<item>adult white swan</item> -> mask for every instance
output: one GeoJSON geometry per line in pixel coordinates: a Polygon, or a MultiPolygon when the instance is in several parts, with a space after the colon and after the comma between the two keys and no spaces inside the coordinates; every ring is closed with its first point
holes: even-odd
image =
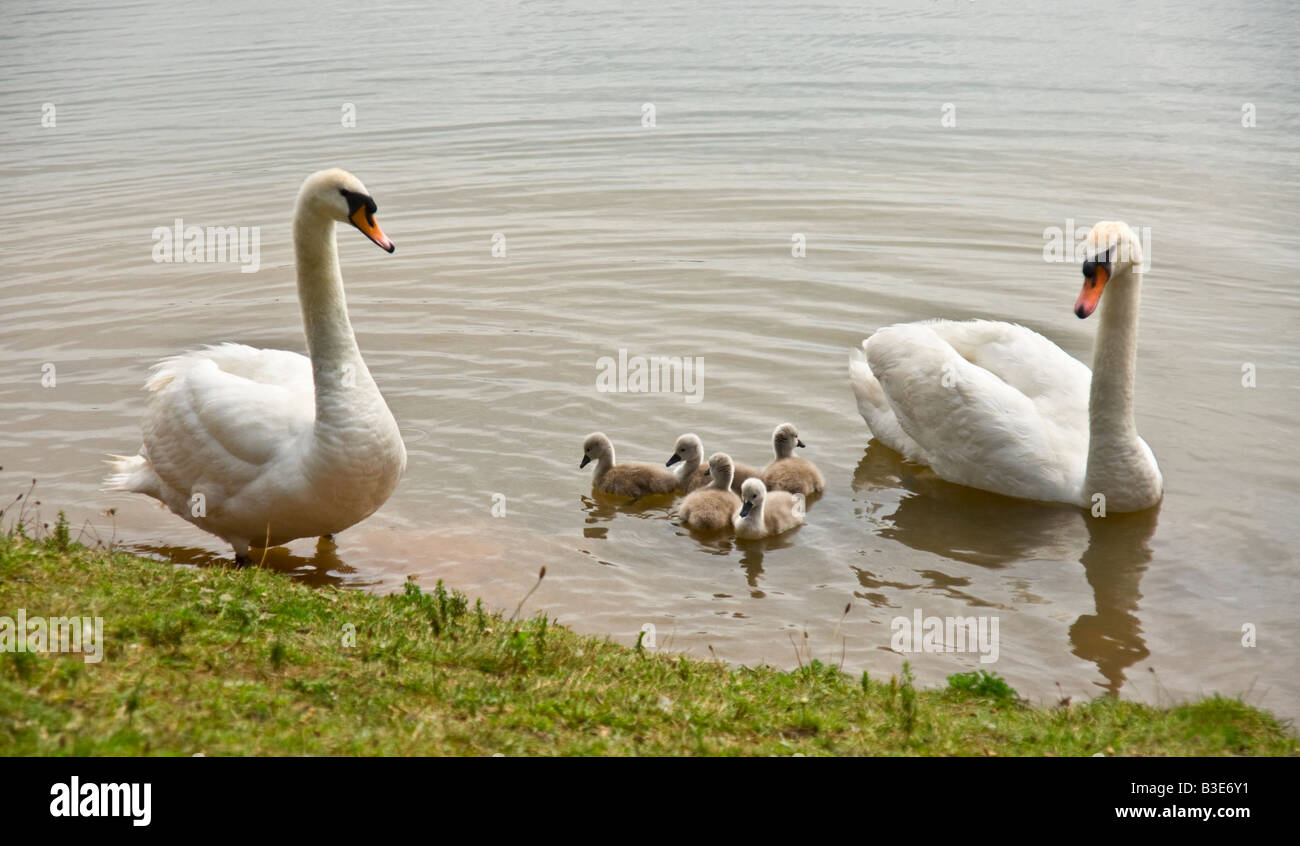
{"type": "Polygon", "coordinates": [[[1088,318],[1106,293],[1099,320],[1092,371],[1037,333],[1015,324],[977,320],[960,322],[942,320],[896,325],[875,331],[850,358],[850,375],[860,412],[877,439],[910,460],[927,465],[945,480],[1010,496],[1092,507],[1101,493],[1107,511],[1132,512],[1155,506],[1163,495],[1163,479],[1151,450],[1137,434],[1133,406],[1142,257],[1141,246],[1131,227],[1121,222],[1100,222],[1088,233],[1083,289],[1074,307],[1078,318],[1088,318]]]}
{"type": "Polygon", "coordinates": [[[246,560],[250,546],[277,545],[296,538],[335,534],[369,516],[388,499],[405,468],[407,455],[396,423],[362,358],[348,316],[335,240],[336,223],[348,222],[389,253],[396,249],[375,221],[376,203],[355,175],[338,169],[317,172],[306,179],[297,197],[293,229],[298,291],[310,358],[294,353],[227,343],[168,358],[155,365],[144,387],[150,394],[139,455],[113,458],[106,489],[143,493],[161,501],[177,515],[232,544],[238,560],[246,560]]]}

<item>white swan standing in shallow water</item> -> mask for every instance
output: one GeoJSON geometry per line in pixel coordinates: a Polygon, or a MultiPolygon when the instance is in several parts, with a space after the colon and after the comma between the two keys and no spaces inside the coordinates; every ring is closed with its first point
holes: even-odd
{"type": "Polygon", "coordinates": [[[304,182],[296,202],[294,236],[298,291],[310,358],[295,353],[227,343],[168,358],[156,365],[144,388],[151,394],[138,456],[114,456],[105,489],[143,493],[162,501],[173,513],[232,544],[238,560],[246,560],[250,546],[273,546],[301,537],[332,535],[368,517],[389,498],[406,467],[406,452],[396,422],[362,359],[348,315],[335,242],[336,223],[350,223],[388,253],[396,249],[374,220],[376,204],[359,180],[344,170],[317,171],[304,182]]]}
{"type": "Polygon", "coordinates": [[[945,480],[1014,497],[1093,507],[1103,499],[1106,511],[1129,512],[1151,508],[1162,499],[1163,479],[1150,448],[1137,434],[1133,408],[1142,258],[1141,246],[1132,228],[1121,222],[1100,222],[1088,234],[1083,288],[1074,308],[1077,316],[1086,319],[1102,302],[1092,371],[1043,336],[1015,324],[985,321],[938,321],[894,325],[876,331],[850,359],[850,374],[859,409],[876,439],[910,460],[927,465],[945,480]]]}

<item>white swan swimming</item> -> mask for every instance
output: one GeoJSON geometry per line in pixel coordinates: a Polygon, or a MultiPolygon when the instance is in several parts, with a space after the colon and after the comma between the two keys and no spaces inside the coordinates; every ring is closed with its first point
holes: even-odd
{"type": "Polygon", "coordinates": [[[1163,498],[1163,479],[1152,451],[1138,435],[1133,413],[1142,258],[1141,246],[1133,230],[1122,222],[1100,222],[1088,233],[1083,289],[1075,305],[1076,316],[1086,319],[1102,302],[1092,371],[1044,337],[1019,325],[979,320],[960,322],[942,320],[889,326],[874,332],[850,358],[850,376],[860,412],[877,439],[906,458],[926,465],[950,482],[1022,498],[1094,507],[1101,501],[1107,511],[1130,512],[1151,508],[1163,498]]]}
{"type": "Polygon", "coordinates": [[[273,546],[301,537],[332,535],[368,517],[389,498],[406,467],[406,452],[396,422],[362,359],[348,315],[335,241],[335,223],[350,223],[388,253],[396,249],[374,220],[376,204],[359,180],[345,170],[318,171],[304,182],[297,198],[293,228],[298,290],[309,356],[226,343],[168,358],[155,365],[144,387],[150,394],[139,455],[113,457],[105,489],[143,493],[162,501],[172,512],[233,545],[237,560],[246,560],[250,546],[273,546]]]}

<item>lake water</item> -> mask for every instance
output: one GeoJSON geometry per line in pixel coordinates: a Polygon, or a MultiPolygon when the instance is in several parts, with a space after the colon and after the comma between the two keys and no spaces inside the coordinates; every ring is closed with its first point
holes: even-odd
{"type": "Polygon", "coordinates": [[[148,365],[183,349],[226,340],[303,351],[289,237],[292,202],[302,178],[319,167],[345,166],[366,181],[397,252],[390,257],[350,230],[339,233],[343,269],[361,347],[402,428],[410,453],[409,472],[387,506],[326,549],[302,540],[265,561],[309,581],[390,591],[412,574],[427,588],[438,579],[511,610],[548,567],[525,609],[628,644],[650,622],[659,648],[790,667],[810,656],[887,677],[908,659],[923,684],[972,667],[992,668],[1037,702],[1109,692],[1156,703],[1222,691],[1293,717],[1300,714],[1296,421],[1300,406],[1296,271],[1300,250],[1300,18],[1289,3],[1166,2],[1049,8],[952,0],[874,4],[478,4],[466,8],[324,2],[297,9],[240,0],[192,12],[159,3],[95,3],[58,9],[6,6],[0,31],[0,242],[0,487],[14,496],[36,476],[43,517],[62,507],[87,534],[190,564],[225,559],[230,549],[142,497],[99,493],[104,453],[136,451],[148,365]],[[1111,218],[1149,228],[1151,269],[1144,283],[1137,422],[1164,470],[1168,494],[1156,514],[1091,520],[1078,510],[1015,502],[948,485],[870,441],[846,378],[847,351],[877,326],[937,316],[1021,321],[1089,363],[1095,322],[1073,317],[1079,267],[1044,260],[1044,231],[1111,218]],[[677,527],[662,502],[622,508],[590,497],[590,474],[577,468],[584,434],[606,430],[624,460],[664,461],[683,431],[752,465],[765,462],[773,426],[793,420],[829,486],[800,530],[771,542],[700,541],[677,527]],[[203,226],[260,226],[261,265],[154,263],[152,230],[178,219],[203,226]],[[986,666],[970,653],[900,655],[890,650],[892,618],[996,615],[1000,659],[986,666]],[[702,357],[704,397],[598,392],[598,360],[620,354],[702,357]]]}

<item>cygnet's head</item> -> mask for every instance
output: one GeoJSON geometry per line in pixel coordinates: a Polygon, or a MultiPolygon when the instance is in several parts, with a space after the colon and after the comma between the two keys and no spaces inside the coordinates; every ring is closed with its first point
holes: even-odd
{"type": "Polygon", "coordinates": [[[799,438],[798,433],[794,425],[790,423],[784,423],[775,428],[773,435],[773,447],[775,455],[778,459],[791,456],[796,447],[802,448],[806,446],[799,438]]]}
{"type": "Polygon", "coordinates": [[[604,433],[596,432],[587,436],[583,448],[583,457],[578,468],[584,468],[592,461],[598,461],[608,455],[612,462],[613,454],[613,447],[608,437],[604,433]]]}
{"type": "Polygon", "coordinates": [[[766,495],[766,487],[760,478],[750,478],[743,483],[741,491],[742,506],[740,512],[742,518],[748,516],[750,512],[756,508],[761,509],[766,495]]]}
{"type": "Polygon", "coordinates": [[[700,438],[694,434],[689,433],[681,436],[677,439],[673,453],[667,461],[665,466],[672,466],[678,462],[694,460],[699,461],[702,457],[703,450],[700,438]]]}
{"type": "Polygon", "coordinates": [[[715,487],[724,488],[730,488],[734,473],[734,467],[732,459],[725,453],[718,452],[710,456],[707,470],[705,475],[709,477],[715,487]]]}

